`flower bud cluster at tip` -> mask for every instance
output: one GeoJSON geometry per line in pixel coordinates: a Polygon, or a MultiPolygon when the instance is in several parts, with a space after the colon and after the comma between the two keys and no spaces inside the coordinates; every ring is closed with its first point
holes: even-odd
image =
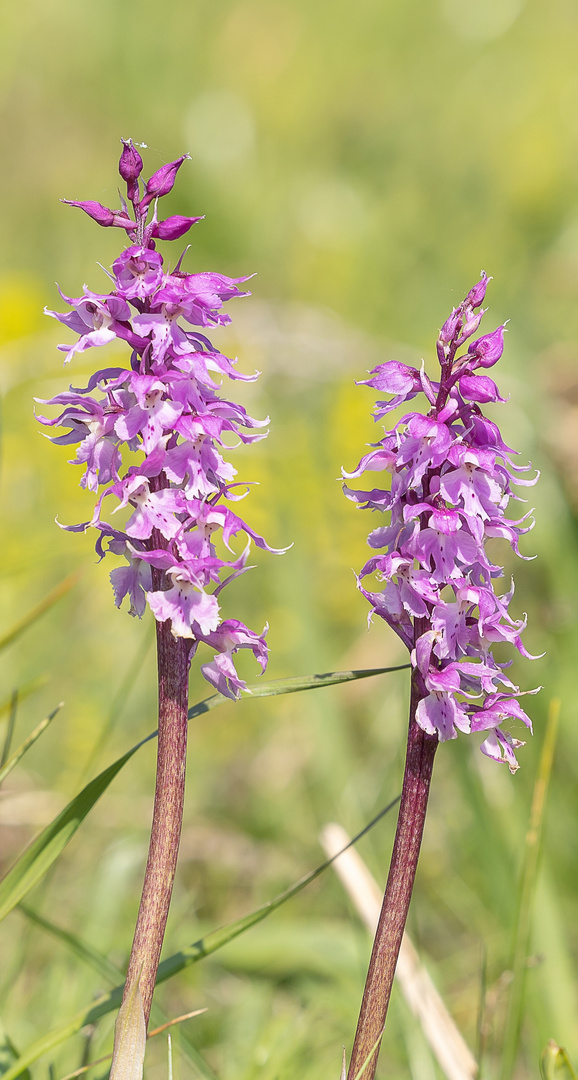
{"type": "Polygon", "coordinates": [[[104,486],[91,521],[67,527],[70,531],[99,530],[96,548],[100,558],[108,551],[125,558],[127,564],[110,572],[117,607],[127,595],[132,615],[142,616],[147,602],[158,622],[170,621],[173,635],[191,640],[192,654],[202,641],[215,651],[214,659],[201,667],[205,678],[225,696],[236,697],[246,685],[236,672],[233,656],[240,649],[251,649],[263,672],[267,664],[266,628],[260,636],[235,619],[222,619],[218,597],[223,587],[246,570],[251,543],[275,551],[229,507],[247,494],[247,487],[233,481],[237,471],[220,454],[228,439],[247,444],[266,437],[265,421],[253,419],[243,407],[219,395],[222,378],[253,380],[259,376],[238,373],[235,363],[215,349],[204,330],[231,322],[221,308],[226,301],[249,294],[238,287],[246,278],[233,279],[213,272],[190,274],[165,268],[154,239],[178,239],[198,218],[173,217],[157,222],[156,200],[169,192],[186,155],[158,170],[145,184],[139,181],[143,160],[131,141],[124,141],[119,167],[135,217],[131,220],[125,200],[120,211],[111,211],[97,203],[75,202],[97,222],[126,229],[132,244],[119,255],[112,266],[112,288],[105,295],[86,290],[78,299],[61,294],[72,310],[66,313],[46,312],[79,336],[73,346],[58,346],[67,353],[65,362],[88,349],[120,339],[132,349],[130,366],[97,370],[83,389],[74,387],[42,403],[63,407],[56,418],[38,417],[44,425],[67,429],[50,440],[59,445],[79,444],[73,461],[85,467],[81,485],[94,493],[104,486]],[[127,507],[132,511],[124,527],[116,528],[103,518],[104,502],[110,495],[117,502],[114,512],[127,507]],[[244,548],[237,556],[230,546],[237,534],[244,536],[244,548]],[[139,455],[135,464],[123,468],[123,451],[139,455]],[[148,207],[155,199],[155,212],[147,224],[148,207]]]}
{"type": "Polygon", "coordinates": [[[481,404],[504,401],[491,377],[477,372],[498,362],[504,347],[504,325],[466,345],[479,327],[488,278],[485,274],[443,324],[436,345],[442,374],[435,382],[425,372],[393,360],[377,366],[364,383],[390,399],[377,402],[376,419],[421,394],[426,397],[428,412],[410,412],[367,453],[347,479],[360,477],[365,471],[387,471],[392,479],[386,486],[363,492],[344,485],[345,494],[360,507],[388,513],[389,521],[370,532],[368,544],[380,552],[368,560],[358,576],[358,586],[375,612],[391,626],[409,650],[421,696],[415,716],[422,729],[443,741],[457,737],[457,732],[487,732],[480,749],[495,760],[506,762],[513,773],[519,766],[514,752],[522,743],[507,730],[513,719],[531,728],[531,722],[518,701],[522,691],[504,673],[509,664],[498,663],[491,652],[495,643],[507,642],[531,659],[520,638],[527,621],[513,619],[508,610],[514,589],[497,594],[493,583],[503,576],[503,568],[492,562],[486,549],[487,540],[505,538],[519,557],[518,538],[532,528],[531,511],[514,521],[504,515],[510,498],[517,499],[511,484],[531,485],[539,478],[524,479],[519,475],[531,468],[516,466],[496,424],[482,414],[481,404]],[[374,574],[385,587],[370,591],[364,580],[374,574]]]}

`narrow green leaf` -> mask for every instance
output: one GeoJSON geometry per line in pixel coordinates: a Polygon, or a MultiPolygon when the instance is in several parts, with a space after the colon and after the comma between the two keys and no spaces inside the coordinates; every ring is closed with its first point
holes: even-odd
{"type": "MultiPolygon", "coordinates": [[[[50,868],[100,797],[118,773],[139,748],[157,736],[156,729],[91,781],[35,839],[8,872],[0,883],[0,921],[17,905],[50,868]]],[[[259,697],[290,693],[312,688],[333,685],[402,669],[396,667],[361,671],[348,671],[281,680],[249,687],[250,692],[259,697]]],[[[203,714],[229,700],[218,693],[190,708],[188,712],[189,719],[203,714]]]]}
{"type": "Polygon", "coordinates": [[[504,1033],[500,1080],[510,1080],[514,1072],[521,1030],[524,1004],[524,994],[528,952],[530,944],[532,913],[541,845],[542,830],[557,737],[560,703],[559,699],[552,699],[549,709],[547,725],[534,788],[528,828],[526,836],[517,913],[514,935],[512,968],[513,973],[504,1033]]]}
{"type": "Polygon", "coordinates": [[[142,744],[138,744],[92,780],[32,842],[8,872],[0,883],[0,922],[17,905],[53,864],[95,804],[117,774],[142,744]]]}
{"type": "MultiPolygon", "coordinates": [[[[410,663],[392,667],[334,672],[272,680],[250,685],[246,690],[253,698],[261,698],[286,694],[330,686],[403,670],[410,668],[410,663]]],[[[218,705],[230,700],[219,694],[215,694],[192,707],[189,711],[189,719],[211,710],[218,705]]]]}
{"type": "Polygon", "coordinates": [[[10,711],[4,743],[0,757],[0,771],[8,758],[16,721],[19,697],[19,693],[16,688],[12,693],[10,705],[10,711]]]}
{"type": "MultiPolygon", "coordinates": [[[[22,902],[17,908],[25,917],[65,945],[82,961],[113,985],[119,980],[123,980],[123,971],[99,951],[76,935],[52,922],[22,902]]],[[[215,1076],[183,1030],[180,1034],[180,1048],[182,1053],[206,1080],[216,1080],[215,1076]]],[[[153,1000],[151,1018],[160,1026],[168,1023],[168,1018],[153,1000]]],[[[16,1061],[17,1055],[12,1059],[16,1061]]]]}
{"type": "MultiPolygon", "coordinates": [[[[400,801],[398,795],[370,821],[344,848],[276,897],[262,905],[249,914],[222,927],[166,959],[159,966],[156,983],[164,982],[188,967],[221,948],[238,936],[267,917],[319,876],[346,850],[356,843],[388,813],[400,801]]],[[[37,1059],[79,1032],[83,1026],[94,1023],[120,1006],[124,986],[119,985],[84,1008],[64,1025],[51,1031],[32,1044],[6,1073],[1,1080],[15,1080],[37,1059]]]]}
{"type": "Polygon", "coordinates": [[[541,1054],[540,1063],[540,1071],[542,1080],[577,1080],[577,1076],[565,1049],[558,1046],[554,1040],[550,1040],[548,1045],[541,1054]]]}
{"type": "MultiPolygon", "coordinates": [[[[18,696],[20,702],[34,693],[48,682],[48,676],[42,676],[31,681],[18,689],[18,696]]],[[[13,693],[9,697],[4,699],[0,704],[0,717],[6,713],[10,713],[12,707],[13,693]]]]}
{"type": "Polygon", "coordinates": [[[113,699],[108,716],[100,732],[83,771],[82,779],[85,780],[92,770],[107,742],[125,706],[129,696],[139,675],[154,638],[153,627],[149,624],[132,661],[128,666],[121,684],[113,699]]]}
{"type": "Polygon", "coordinates": [[[25,754],[47,728],[63,706],[64,702],[60,702],[52,712],[42,720],[10,757],[5,760],[0,767],[0,782],[1,784],[4,780],[25,754]]]}
{"type": "Polygon", "coordinates": [[[30,921],[64,944],[80,959],[108,981],[114,984],[122,975],[122,971],[103,954],[71,932],[45,918],[22,901],[18,906],[18,910],[30,921]]]}
{"type": "MultiPolygon", "coordinates": [[[[7,1070],[18,1060],[19,1056],[17,1051],[9,1036],[4,1030],[0,1023],[0,1078],[2,1078],[7,1070]]],[[[30,1080],[30,1074],[27,1069],[23,1074],[24,1080],[30,1080]]]]}
{"type": "Polygon", "coordinates": [[[28,629],[79,581],[79,574],[76,572],[68,576],[46,595],[47,596],[5,635],[0,640],[0,651],[9,646],[28,629]]]}

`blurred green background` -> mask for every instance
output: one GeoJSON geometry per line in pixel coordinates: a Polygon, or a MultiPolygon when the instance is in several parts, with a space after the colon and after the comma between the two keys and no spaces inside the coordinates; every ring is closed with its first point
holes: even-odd
{"type": "MultiPolygon", "coordinates": [[[[578,738],[575,703],[578,470],[578,6],[571,0],[316,0],[192,0],[21,1],[0,11],[1,172],[0,327],[2,542],[0,613],[3,634],[73,569],[80,581],[0,662],[2,701],[21,688],[16,734],[21,737],[62,698],[67,706],[0,795],[0,857],[5,867],[88,777],[155,725],[155,694],[151,620],[136,622],[114,608],[106,564],[96,565],[92,537],[65,534],[53,523],[87,520],[93,508],[63,450],[45,442],[32,415],[32,400],[83,382],[105,354],[87,353],[63,373],[56,342],[68,339],[41,311],[61,305],[54,281],[69,295],[106,288],[104,275],[123,239],[59,203],[61,197],[115,204],[120,136],[147,143],[145,175],[189,149],[168,212],[207,215],[193,231],[186,269],[255,275],[251,298],[232,305],[233,327],[214,335],[215,343],[264,375],[240,394],[255,415],[271,415],[270,439],[234,454],[241,478],[258,481],[244,509],[273,545],[294,544],[283,558],[257,554],[257,568],[227,591],[226,614],[270,629],[271,677],[404,662],[403,652],[384,625],[366,630],[366,607],[352,576],[366,558],[365,536],[375,521],[341,497],[340,465],[353,468],[374,433],[371,390],[353,385],[375,364],[393,358],[433,365],[436,330],[484,269],[492,275],[486,329],[511,319],[499,385],[512,396],[499,415],[506,440],[543,471],[531,495],[538,526],[522,547],[538,559],[524,564],[500,552],[518,582],[514,614],[529,613],[528,648],[544,659],[513,664],[516,682],[545,689],[530,702],[536,735],[520,753],[521,771],[513,778],[463,738],[441,749],[409,928],[464,1036],[476,1050],[484,979],[488,990],[483,1036],[486,1076],[494,1076],[500,1051],[521,855],[548,702],[562,698],[561,728],[536,899],[524,1026],[516,1078],[536,1077],[538,1052],[552,1036],[578,1058],[577,810],[578,738]]],[[[254,907],[320,861],[319,830],[330,819],[355,832],[400,789],[408,680],[402,673],[345,689],[227,706],[192,725],[183,849],[165,952],[254,907]]],[[[336,1078],[354,1029],[371,944],[337,882],[329,873],[271,920],[158,992],[170,1016],[204,1005],[208,1014],[187,1024],[187,1033],[219,1080],[336,1078]]],[[[30,902],[35,908],[124,965],[140,893],[154,778],[154,748],[149,745],[126,769],[30,902]]],[[[19,1049],[106,988],[80,961],[15,911],[0,928],[0,1008],[6,1029],[19,1049]]],[[[378,1075],[431,1080],[440,1075],[403,1001],[394,997],[378,1075]]],[[[109,1047],[112,1019],[86,1047],[81,1037],[53,1057],[55,1079],[109,1047]]],[[[395,822],[387,818],[360,847],[381,884],[385,877],[395,822]]],[[[165,1048],[151,1046],[148,1076],[166,1076],[165,1048]]],[[[176,1053],[176,1080],[201,1073],[176,1053]]],[[[192,673],[191,701],[206,695],[202,678],[192,673]]]]}

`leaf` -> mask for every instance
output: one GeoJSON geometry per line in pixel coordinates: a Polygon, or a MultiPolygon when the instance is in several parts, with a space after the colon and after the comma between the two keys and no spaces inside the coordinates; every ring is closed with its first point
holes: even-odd
{"type": "MultiPolygon", "coordinates": [[[[48,682],[48,676],[43,676],[34,679],[18,689],[18,697],[20,702],[34,693],[48,682]]],[[[13,693],[10,696],[0,703],[0,717],[11,711],[13,699],[13,693]]]]}
{"type": "Polygon", "coordinates": [[[19,697],[18,689],[12,692],[10,707],[10,711],[5,738],[4,743],[0,757],[0,769],[3,767],[8,758],[15,726],[19,697]]]}
{"type": "Polygon", "coordinates": [[[37,726],[14,752],[0,767],[0,782],[1,784],[4,780],[25,754],[37,740],[46,729],[63,706],[65,704],[61,701],[52,712],[40,722],[37,726]]]}
{"type": "MultiPolygon", "coordinates": [[[[334,672],[272,680],[258,684],[253,684],[247,688],[247,692],[254,698],[258,698],[282,695],[354,681],[382,674],[394,672],[410,668],[410,663],[392,667],[334,672]]],[[[225,698],[219,694],[215,694],[194,706],[189,711],[189,719],[206,712],[230,699],[225,698]]]]}
{"type": "Polygon", "coordinates": [[[0,883],[0,921],[24,898],[28,892],[44,875],[53,864],[87,815],[117,774],[143,743],[135,746],[90,782],[32,842],[8,872],[0,883]]]}
{"type": "MultiPolygon", "coordinates": [[[[156,984],[166,981],[184,969],[216,951],[241,934],[267,917],[288,900],[298,893],[325,871],[343,851],[359,841],[372,828],[396,805],[401,796],[397,796],[370,821],[345,847],[276,897],[262,905],[249,914],[222,927],[166,959],[159,965],[156,984]]],[[[37,1059],[79,1032],[83,1026],[96,1023],[99,1019],[118,1008],[122,1000],[123,986],[119,985],[84,1008],[65,1024],[48,1033],[29,1046],[1,1080],[15,1080],[37,1059]]]]}
{"type": "Polygon", "coordinates": [[[550,1040],[548,1045],[541,1054],[540,1061],[540,1071],[542,1080],[578,1080],[575,1072],[565,1049],[558,1046],[554,1040],[550,1040]]]}
{"type": "MultiPolygon", "coordinates": [[[[23,915],[42,929],[62,942],[80,959],[112,984],[123,978],[123,972],[103,954],[73,933],[57,925],[21,902],[17,908],[23,915]]],[[[216,1077],[184,1032],[180,1032],[180,1048],[182,1053],[206,1080],[216,1080],[216,1077]]],[[[161,1026],[148,1034],[149,1038],[173,1024],[189,1018],[188,1015],[170,1021],[153,1000],[151,1015],[161,1026]]],[[[83,1069],[72,1075],[80,1075],[83,1069]]]]}
{"type": "Polygon", "coordinates": [[[79,574],[76,572],[69,575],[52,590],[46,596],[38,605],[25,615],[23,619],[14,626],[4,637],[0,638],[0,651],[9,646],[28,629],[46,612],[74,586],[79,579],[79,574]]]}
{"type": "Polygon", "coordinates": [[[113,984],[122,976],[122,971],[103,954],[71,932],[57,925],[44,917],[24,903],[20,903],[17,908],[27,919],[63,943],[80,959],[108,981],[113,984]]]}
{"type": "Polygon", "coordinates": [[[500,1080],[510,1080],[514,1072],[522,1025],[527,957],[530,943],[532,911],[536,884],[544,817],[547,800],[557,736],[560,702],[557,698],[550,701],[547,725],[535,782],[529,822],[525,843],[516,921],[514,931],[513,956],[512,964],[513,978],[511,985],[504,1033],[500,1080]]]}
{"type": "Polygon", "coordinates": [[[141,1080],[143,1073],[146,1044],[146,1023],[138,979],[120,1008],[115,1025],[115,1033],[113,1057],[110,1074],[110,1080],[141,1080]]]}
{"type": "MultiPolygon", "coordinates": [[[[7,1070],[17,1061],[19,1056],[17,1050],[9,1037],[0,1024],[0,1078],[2,1078],[7,1070]]],[[[30,1080],[30,1074],[27,1069],[23,1074],[24,1080],[30,1080]]]]}
{"type": "MultiPolygon", "coordinates": [[[[137,750],[157,736],[156,729],[133,747],[90,782],[32,842],[0,882],[0,922],[19,903],[54,863],[87,815],[112,781],[137,750]]],[[[333,685],[399,670],[410,665],[399,667],[340,672],[274,681],[249,688],[253,696],[263,697],[296,692],[311,688],[333,685]]],[[[188,720],[205,713],[229,700],[218,693],[189,708],[188,720]]]]}

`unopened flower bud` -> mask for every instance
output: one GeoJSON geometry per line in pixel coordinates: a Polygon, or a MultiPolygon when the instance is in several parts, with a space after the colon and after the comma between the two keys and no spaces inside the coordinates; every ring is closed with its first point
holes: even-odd
{"type": "Polygon", "coordinates": [[[475,366],[487,368],[491,367],[499,360],[502,355],[504,347],[504,332],[505,326],[502,325],[493,332],[478,339],[469,346],[468,353],[468,358],[475,359],[475,366]]]}
{"type": "Polygon", "coordinates": [[[174,185],[177,172],[182,164],[191,155],[185,154],[175,161],[162,166],[147,182],[145,194],[142,201],[143,206],[149,205],[152,200],[163,196],[169,193],[172,189],[174,185]]]}
{"type": "Polygon", "coordinates": [[[174,215],[160,222],[154,224],[151,231],[152,237],[164,240],[174,240],[178,239],[182,236],[196,223],[202,219],[202,217],[187,217],[180,215],[174,215]]]}
{"type": "Polygon", "coordinates": [[[131,202],[137,201],[139,196],[138,179],[143,167],[143,162],[141,157],[130,139],[128,140],[120,140],[124,143],[119,163],[119,172],[122,178],[127,184],[127,188],[128,196],[131,202]]]}
{"type": "Polygon", "coordinates": [[[115,212],[95,201],[77,201],[62,199],[65,204],[81,208],[90,217],[103,227],[119,227],[130,231],[136,229],[136,224],[123,212],[115,212]]]}
{"type": "Polygon", "coordinates": [[[478,307],[484,300],[488,283],[491,279],[487,277],[486,273],[482,270],[482,275],[480,280],[469,292],[466,298],[466,303],[470,305],[473,308],[478,307]]]}

